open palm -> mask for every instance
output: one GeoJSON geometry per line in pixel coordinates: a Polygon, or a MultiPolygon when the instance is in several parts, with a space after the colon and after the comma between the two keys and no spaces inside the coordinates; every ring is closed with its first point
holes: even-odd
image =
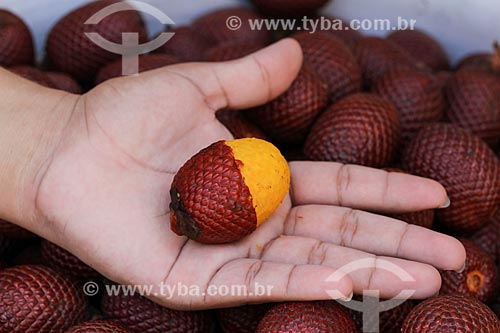
{"type": "Polygon", "coordinates": [[[169,189],[175,173],[186,160],[201,149],[218,140],[231,139],[231,135],[215,118],[216,110],[227,107],[237,109],[263,104],[286,90],[299,70],[302,58],[299,46],[291,40],[285,40],[252,56],[229,63],[176,65],[130,77],[108,81],[80,98],[60,144],[41,183],[36,205],[56,236],[49,236],[50,240],[66,248],[107,277],[122,284],[155,285],[155,293],[151,298],[172,308],[195,309],[267,301],[328,299],[327,290],[339,290],[338,297],[367,289],[378,289],[384,297],[394,296],[402,289],[416,289],[415,297],[427,297],[437,292],[440,286],[438,269],[459,269],[464,261],[464,251],[459,242],[449,237],[395,220],[361,211],[397,212],[437,208],[446,201],[446,193],[438,182],[356,166],[344,166],[338,163],[296,162],[290,164],[292,179],[291,193],[271,218],[253,234],[234,244],[218,245],[203,245],[176,235],[169,228],[169,189]],[[336,269],[362,257],[373,261],[373,267],[354,272],[336,282],[325,281],[336,269]],[[172,286],[181,283],[186,286],[197,286],[203,293],[196,295],[161,295],[160,283],[172,286]],[[394,275],[378,266],[381,258],[391,261],[407,271],[414,278],[414,282],[402,282],[394,275]],[[246,285],[248,291],[237,296],[206,292],[209,285],[216,286],[246,285]],[[271,294],[255,295],[255,285],[272,286],[271,294]]]}

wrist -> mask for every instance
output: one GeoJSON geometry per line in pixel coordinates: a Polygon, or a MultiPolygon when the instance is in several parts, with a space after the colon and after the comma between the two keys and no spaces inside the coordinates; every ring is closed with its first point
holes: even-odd
{"type": "Polygon", "coordinates": [[[5,70],[0,68],[0,122],[0,179],[2,186],[2,191],[0,195],[0,219],[8,220],[32,231],[37,231],[36,222],[39,218],[36,207],[36,199],[39,184],[55,150],[59,143],[79,98],[79,96],[43,87],[23,79],[5,70]]]}

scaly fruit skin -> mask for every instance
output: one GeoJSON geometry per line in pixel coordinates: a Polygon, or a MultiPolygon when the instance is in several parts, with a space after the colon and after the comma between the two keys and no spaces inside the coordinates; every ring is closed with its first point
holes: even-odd
{"type": "Polygon", "coordinates": [[[245,111],[244,114],[270,137],[279,142],[290,144],[299,144],[304,141],[313,123],[322,110],[326,107],[328,100],[328,86],[317,73],[306,65],[304,65],[295,80],[286,92],[274,100],[262,106],[245,111]]]}
{"type": "Polygon", "coordinates": [[[408,223],[414,225],[420,226],[425,228],[432,229],[433,226],[435,213],[434,210],[423,210],[425,211],[412,212],[408,213],[396,214],[391,215],[391,217],[408,223]]]}
{"type": "Polygon", "coordinates": [[[403,333],[432,333],[455,332],[469,332],[496,333],[500,332],[500,322],[495,313],[484,304],[477,299],[461,295],[447,295],[430,298],[424,301],[415,307],[406,318],[401,331],[403,333]]]}
{"type": "Polygon", "coordinates": [[[180,333],[210,333],[213,321],[212,314],[207,311],[179,311],[170,309],[157,304],[138,294],[131,296],[120,293],[117,295],[112,295],[104,294],[101,303],[101,308],[106,317],[119,322],[129,328],[132,332],[143,333],[173,332],[180,333]]]}
{"type": "Polygon", "coordinates": [[[273,307],[273,304],[267,303],[266,304],[250,305],[221,309],[217,310],[217,315],[219,323],[224,333],[254,333],[256,330],[259,323],[267,312],[273,307]]]}
{"type": "Polygon", "coordinates": [[[191,26],[194,32],[200,35],[207,40],[210,45],[214,45],[231,41],[237,41],[244,43],[266,45],[272,42],[272,35],[270,31],[264,30],[252,29],[249,24],[249,20],[259,20],[264,18],[261,15],[249,9],[234,7],[236,8],[227,8],[214,11],[200,17],[193,22],[191,26]],[[241,28],[234,30],[228,29],[228,21],[233,15],[241,19],[242,24],[241,28]]]}
{"type": "Polygon", "coordinates": [[[304,62],[319,74],[328,85],[329,103],[333,103],[346,96],[361,91],[362,83],[362,75],[361,70],[353,54],[343,42],[326,32],[320,32],[313,34],[307,32],[303,32],[291,36],[298,41],[302,48],[304,56],[304,62]]]}
{"type": "Polygon", "coordinates": [[[0,220],[0,236],[4,236],[16,239],[34,238],[33,237],[35,236],[31,232],[16,225],[6,221],[0,220]]]}
{"type": "Polygon", "coordinates": [[[395,68],[415,68],[417,62],[407,52],[396,44],[388,40],[376,37],[365,37],[357,43],[354,52],[357,60],[360,65],[363,77],[364,86],[368,89],[389,70],[395,68]]]}
{"type": "Polygon", "coordinates": [[[449,124],[433,124],[423,128],[403,152],[402,157],[403,168],[412,174],[433,179],[441,183],[446,189],[452,205],[446,209],[436,211],[437,219],[442,225],[457,233],[466,233],[475,231],[482,227],[494,213],[499,205],[500,197],[500,162],[493,152],[483,141],[460,128],[449,124]]]}
{"type": "Polygon", "coordinates": [[[27,265],[8,268],[0,271],[0,328],[0,332],[21,333],[43,333],[62,332],[74,325],[84,320],[87,314],[87,300],[81,290],[77,289],[71,282],[51,269],[43,266],[27,265]]]}
{"type": "Polygon", "coordinates": [[[42,240],[40,249],[42,262],[47,266],[78,283],[85,283],[89,281],[98,281],[100,278],[100,274],[77,258],[77,257],[64,249],[46,240],[42,240]]]}
{"type": "Polygon", "coordinates": [[[265,45],[254,43],[250,43],[235,41],[229,41],[218,44],[207,50],[204,55],[204,60],[212,62],[218,62],[234,60],[244,57],[260,50],[265,47],[265,45]]]}
{"type": "Polygon", "coordinates": [[[267,140],[267,136],[256,126],[248,121],[241,111],[237,110],[232,110],[224,109],[226,110],[221,110],[216,113],[217,118],[231,133],[236,139],[245,138],[256,138],[264,140],[267,140]]]}
{"type": "Polygon", "coordinates": [[[499,143],[500,139],[500,80],[494,75],[480,71],[466,70],[462,70],[457,72],[449,81],[446,88],[446,94],[449,106],[446,112],[446,116],[449,121],[463,128],[467,129],[484,140],[489,144],[493,146],[499,143]]]}
{"type": "Polygon", "coordinates": [[[311,15],[315,13],[329,2],[329,0],[258,0],[250,0],[253,4],[258,10],[266,15],[277,17],[299,17],[311,15]]]}
{"type": "Polygon", "coordinates": [[[327,20],[332,23],[332,28],[325,30],[320,31],[327,33],[336,38],[342,41],[349,49],[349,50],[353,51],[358,42],[363,39],[363,35],[358,31],[350,29],[344,29],[349,26],[349,23],[341,19],[329,16],[322,15],[311,19],[315,21],[314,24],[318,24],[317,26],[321,27],[322,20],[327,20]],[[340,27],[338,22],[342,22],[340,27]]]}
{"type": "Polygon", "coordinates": [[[18,17],[14,14],[8,11],[0,9],[0,66],[11,67],[9,66],[26,65],[30,65],[34,63],[34,51],[32,35],[26,24],[18,17]]]}
{"type": "Polygon", "coordinates": [[[127,327],[119,323],[107,320],[95,320],[83,323],[82,323],[72,327],[64,333],[133,333],[127,327]]]}
{"type": "Polygon", "coordinates": [[[419,129],[428,124],[440,121],[443,117],[446,103],[444,97],[440,88],[440,84],[433,75],[408,68],[396,68],[387,72],[372,86],[372,92],[387,100],[393,104],[399,112],[401,125],[401,134],[403,143],[408,143],[412,139],[419,129]]]}
{"type": "Polygon", "coordinates": [[[273,213],[288,193],[290,181],[290,172],[286,161],[276,147],[265,141],[253,138],[228,141],[219,141],[202,150],[185,163],[176,174],[171,187],[170,220],[171,229],[179,235],[185,235],[189,238],[202,243],[215,244],[234,242],[251,233],[273,213]]]}
{"type": "Polygon", "coordinates": [[[387,39],[395,43],[414,57],[417,61],[421,62],[426,66],[435,71],[444,70],[449,70],[450,66],[449,60],[443,48],[434,38],[423,32],[418,30],[400,30],[390,34],[387,39]]]}
{"type": "Polygon", "coordinates": [[[176,33],[169,41],[159,48],[157,52],[159,52],[174,56],[182,62],[191,62],[204,60],[204,55],[211,45],[204,37],[196,32],[189,26],[181,26],[176,28],[168,29],[165,32],[176,33]]]}
{"type": "Polygon", "coordinates": [[[476,298],[485,303],[489,303],[494,300],[498,290],[498,271],[494,260],[489,256],[487,252],[482,249],[471,240],[461,239],[462,243],[466,250],[466,260],[464,272],[460,273],[449,271],[445,271],[441,272],[442,280],[442,286],[439,294],[461,294],[476,298]]]}
{"type": "MultiPolygon", "coordinates": [[[[408,300],[396,307],[385,311],[380,312],[379,321],[379,332],[388,333],[401,333],[401,328],[406,317],[414,307],[414,303],[410,300],[408,300]]],[[[349,310],[355,322],[357,328],[357,332],[363,333],[363,313],[358,311],[353,310],[349,310]]],[[[362,301],[364,297],[357,295],[353,298],[358,301],[362,301]]],[[[380,300],[381,303],[385,300],[380,300]]]]}
{"type": "Polygon", "coordinates": [[[497,213],[485,226],[480,229],[469,238],[474,241],[474,242],[491,256],[497,263],[500,262],[500,211],[497,211],[497,213]]]}
{"type": "Polygon", "coordinates": [[[458,70],[462,70],[469,69],[481,71],[486,72],[492,74],[500,74],[500,46],[496,41],[493,46],[493,53],[477,53],[467,56],[460,61],[456,68],[458,70]]]}
{"type": "Polygon", "coordinates": [[[117,3],[117,0],[102,0],[92,2],[77,9],[62,18],[53,28],[48,37],[46,49],[49,62],[56,70],[69,74],[81,82],[90,82],[101,67],[121,57],[120,55],[109,52],[93,42],[86,36],[84,32],[96,32],[104,39],[113,43],[122,44],[122,32],[139,33],[139,43],[147,42],[147,31],[140,15],[136,10],[121,11],[108,16],[95,26],[84,23],[96,13],[110,5],[117,3]]]}
{"type": "Polygon", "coordinates": [[[330,107],[320,116],[312,128],[306,142],[304,152],[309,159],[319,161],[331,161],[375,167],[385,167],[391,164],[398,147],[400,128],[397,111],[394,106],[376,95],[362,93],[348,96],[330,107]]]}
{"type": "Polygon", "coordinates": [[[354,321],[348,311],[335,301],[322,301],[318,302],[288,302],[279,304],[274,307],[262,318],[255,333],[278,333],[301,332],[330,333],[355,333],[356,329],[354,321]]]}
{"type": "MultiPolygon", "coordinates": [[[[165,54],[148,54],[139,56],[139,73],[140,73],[175,64],[179,62],[178,59],[173,56],[165,54]]],[[[96,85],[108,80],[115,78],[121,77],[123,72],[123,65],[122,58],[108,64],[100,69],[96,77],[96,85]]]]}
{"type": "Polygon", "coordinates": [[[18,66],[9,68],[10,71],[24,78],[37,83],[46,87],[52,88],[69,92],[74,94],[78,94],[82,93],[82,89],[78,83],[74,79],[67,75],[63,73],[53,72],[45,72],[38,69],[38,68],[26,66],[18,66]]]}

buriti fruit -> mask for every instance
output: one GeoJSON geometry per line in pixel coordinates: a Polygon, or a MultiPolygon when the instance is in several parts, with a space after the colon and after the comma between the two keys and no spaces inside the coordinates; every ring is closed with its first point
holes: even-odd
{"type": "Polygon", "coordinates": [[[473,69],[495,74],[500,74],[500,46],[496,41],[493,46],[494,50],[493,53],[478,53],[469,55],[462,59],[458,64],[457,69],[473,69]]]}
{"type": "Polygon", "coordinates": [[[202,61],[204,57],[203,55],[211,46],[210,42],[200,34],[196,32],[189,26],[182,26],[174,28],[167,28],[166,32],[175,33],[170,40],[158,49],[159,52],[174,56],[182,62],[202,61]]]}
{"type": "Polygon", "coordinates": [[[492,310],[475,298],[459,295],[447,295],[427,299],[415,307],[406,318],[401,331],[403,333],[433,333],[456,332],[495,333],[500,332],[500,321],[492,310]]]}
{"type": "Polygon", "coordinates": [[[0,66],[31,65],[34,61],[34,50],[32,37],[29,29],[21,19],[12,13],[5,10],[0,10],[0,66]]]}
{"type": "Polygon", "coordinates": [[[217,310],[217,315],[218,321],[224,333],[254,333],[259,323],[267,312],[274,306],[270,303],[265,303],[263,304],[247,305],[236,307],[221,309],[217,310]]]}
{"type": "Polygon", "coordinates": [[[223,109],[225,110],[219,110],[216,114],[217,120],[223,124],[231,133],[236,139],[247,138],[256,138],[266,140],[267,138],[265,134],[256,126],[250,122],[243,114],[241,111],[237,110],[223,109]]]}
{"type": "Polygon", "coordinates": [[[73,327],[64,333],[129,333],[133,332],[125,326],[119,323],[107,320],[95,320],[83,323],[82,323],[73,327]]]}
{"type": "Polygon", "coordinates": [[[174,178],[171,189],[170,220],[172,230],[176,233],[202,243],[217,244],[237,241],[252,232],[268,218],[280,204],[288,192],[290,183],[290,172],[286,161],[277,148],[268,142],[253,138],[228,141],[219,141],[200,151],[182,166],[174,178]]]}

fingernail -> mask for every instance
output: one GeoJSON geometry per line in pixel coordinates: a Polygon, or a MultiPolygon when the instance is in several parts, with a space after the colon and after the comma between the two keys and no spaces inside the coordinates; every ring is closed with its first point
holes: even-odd
{"type": "Polygon", "coordinates": [[[464,272],[466,267],[466,263],[464,263],[462,267],[460,269],[456,270],[454,271],[458,273],[459,273],[459,274],[464,272]]]}
{"type": "Polygon", "coordinates": [[[451,203],[450,198],[447,196],[446,200],[444,204],[438,207],[438,209],[444,209],[450,207],[451,203]]]}
{"type": "Polygon", "coordinates": [[[352,291],[351,294],[347,297],[342,298],[342,300],[348,302],[352,300],[354,295],[354,294],[352,291]]]}

